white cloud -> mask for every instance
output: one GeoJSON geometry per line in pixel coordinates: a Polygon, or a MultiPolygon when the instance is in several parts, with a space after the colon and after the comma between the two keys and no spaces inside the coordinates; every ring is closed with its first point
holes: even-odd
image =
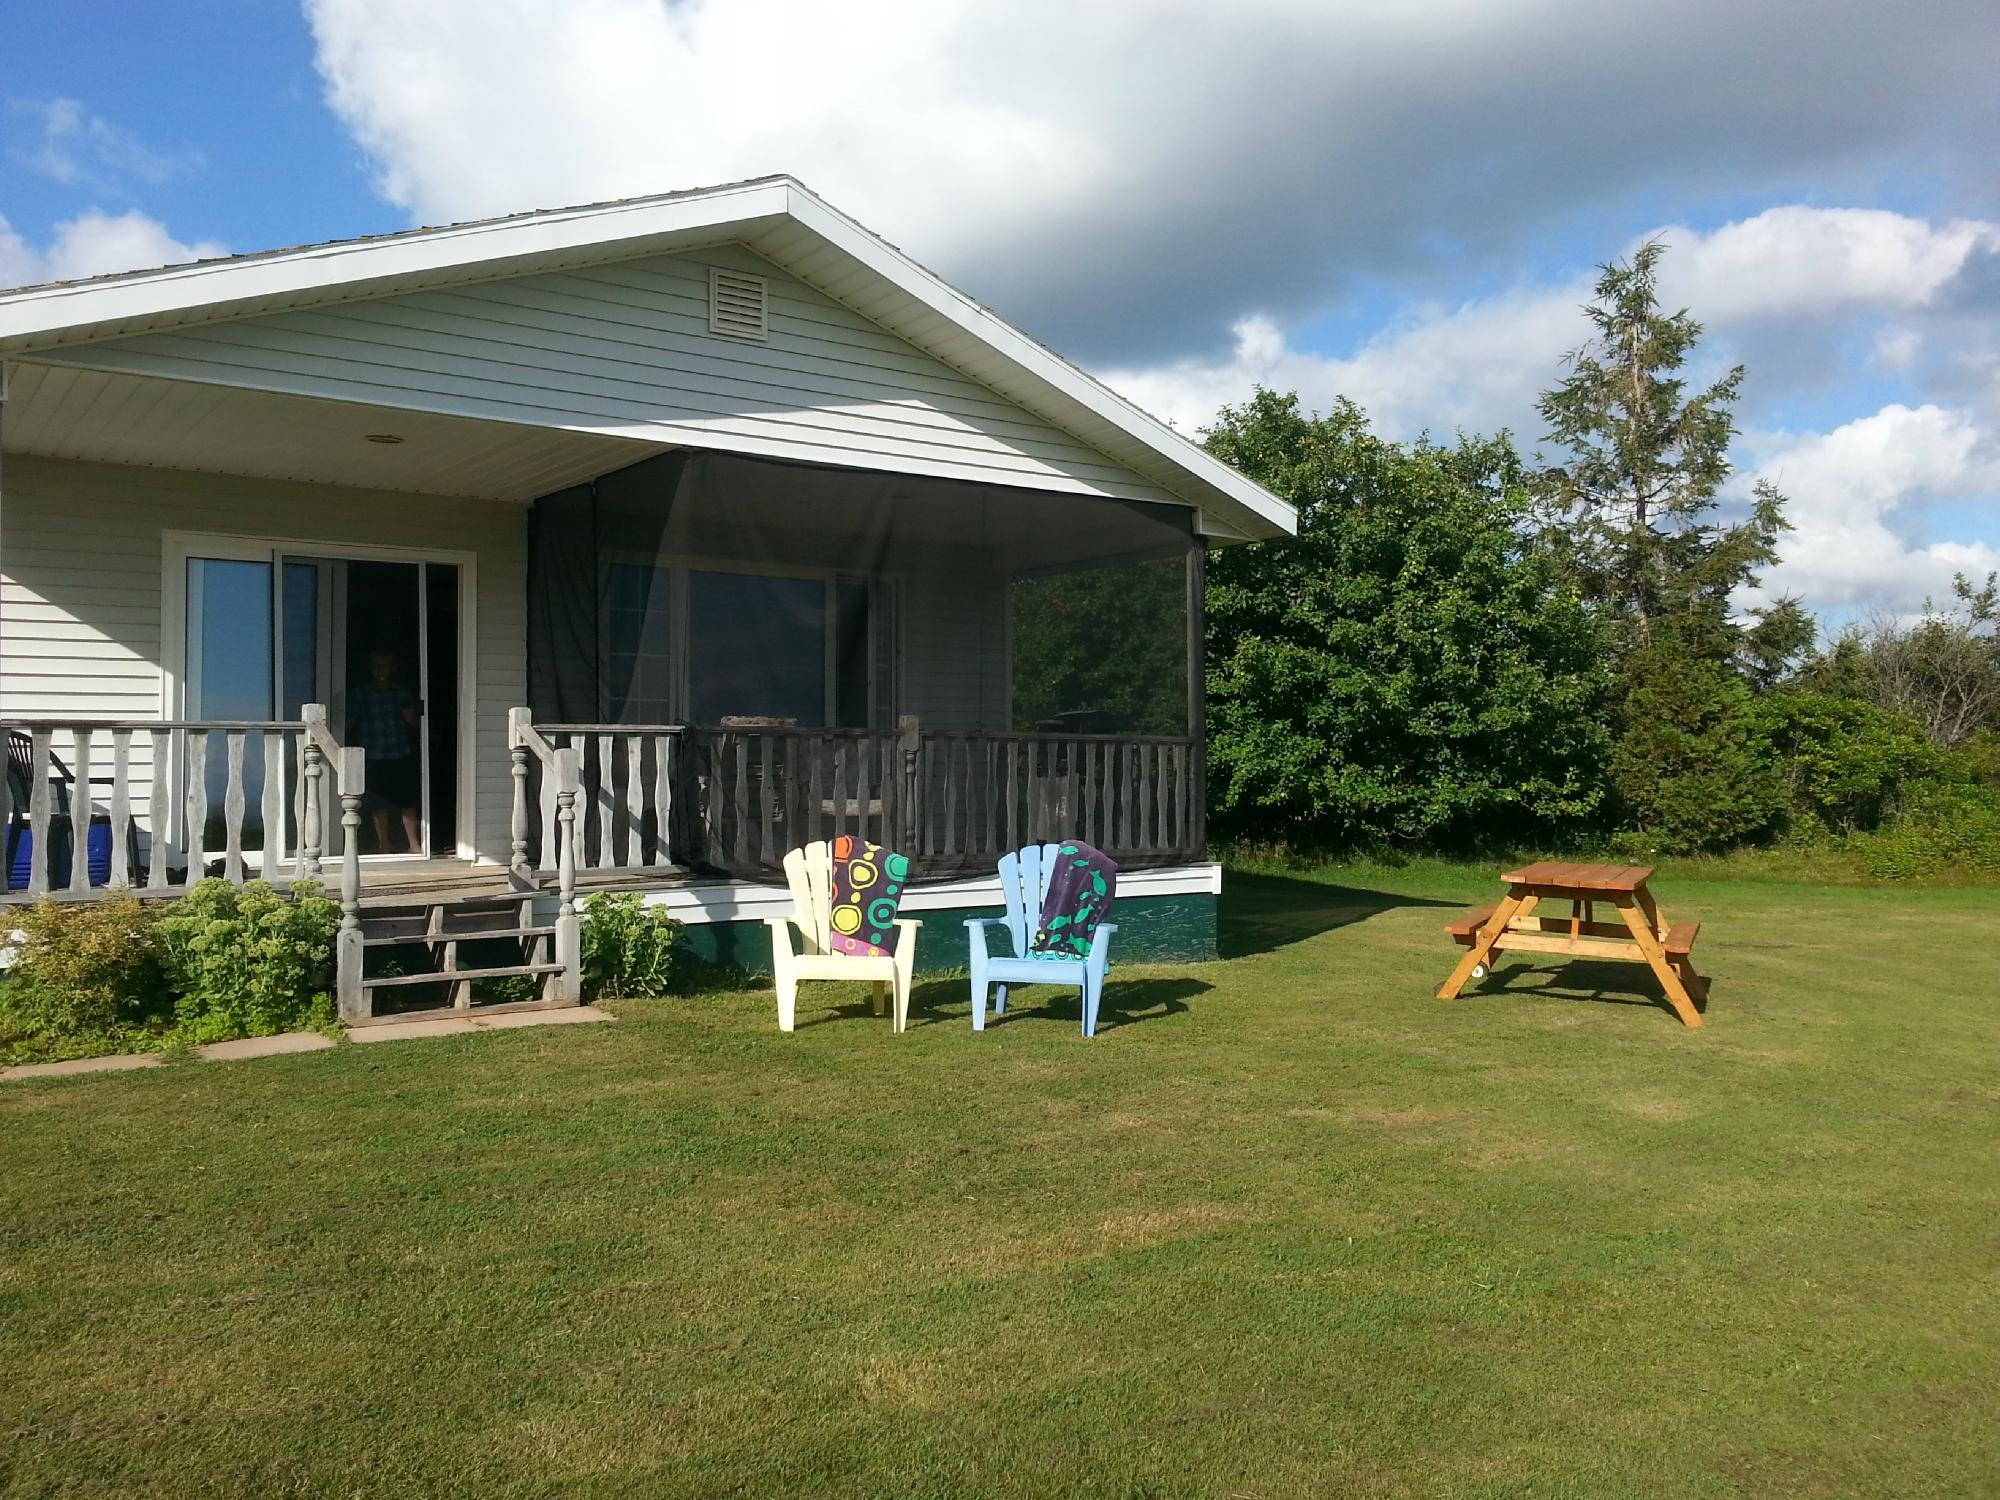
{"type": "Polygon", "coordinates": [[[1783,205],[1701,235],[1678,225],[1656,232],[1671,248],[1662,265],[1661,288],[1664,301],[1690,307],[1705,324],[1799,315],[1824,316],[1858,306],[1892,310],[1921,308],[1933,302],[1977,254],[2000,251],[2000,224],[1958,219],[1939,224],[1884,210],[1783,205]]]}
{"type": "Polygon", "coordinates": [[[1893,404],[1824,433],[1754,435],[1754,476],[1770,480],[1787,496],[1793,529],[1780,543],[1781,562],[1765,577],[1762,596],[1796,593],[1819,607],[1869,607],[1902,612],[1917,609],[1926,597],[1946,599],[1954,572],[1980,574],[2000,567],[2000,548],[1976,541],[1913,542],[1908,535],[1925,503],[1968,499],[2000,504],[2000,444],[1965,411],[1893,404]]]}
{"type": "MultiPolygon", "coordinates": [[[[1559,377],[1562,356],[1584,343],[1590,331],[1579,309],[1589,299],[1593,275],[1580,272],[1554,284],[1528,285],[1452,307],[1422,305],[1407,309],[1350,354],[1331,356],[1295,349],[1276,320],[1259,313],[1236,323],[1234,350],[1218,360],[1186,359],[1111,371],[1110,383],[1186,431],[1201,427],[1223,403],[1241,401],[1255,385],[1298,391],[1309,406],[1323,407],[1342,394],[1364,406],[1383,432],[1396,436],[1510,429],[1530,448],[1541,436],[1535,396],[1559,377]]],[[[1753,375],[1797,336],[1817,341],[1848,327],[1839,318],[1901,313],[1937,302],[1980,255],[2000,255],[2000,224],[1962,220],[1937,225],[1896,213],[1786,205],[1702,234],[1681,228],[1656,231],[1672,246],[1662,266],[1662,300],[1670,307],[1689,305],[1713,338],[1707,349],[1748,358],[1753,375]]],[[[1885,369],[1908,370],[1925,350],[1921,331],[1900,323],[1878,330],[1871,354],[1885,369]]]]}
{"type": "Polygon", "coordinates": [[[1892,10],[1858,0],[1683,0],[1664,29],[1655,10],[1575,1],[1240,0],[1226,7],[1157,0],[1081,6],[1072,0],[880,0],[862,6],[776,0],[304,0],[330,102],[376,163],[381,192],[423,223],[789,171],[1036,333],[1093,362],[1153,360],[1223,343],[1223,330],[1254,309],[1292,326],[1372,277],[1441,286],[1471,258],[1503,253],[1580,207],[1729,176],[1732,193],[1810,178],[1826,192],[1866,182],[1932,146],[1940,117],[1970,141],[2000,114],[1981,56],[1990,21],[1954,0],[1913,0],[1892,10]]]}
{"type": "Polygon", "coordinates": [[[114,215],[91,210],[56,225],[47,246],[39,249],[29,244],[0,217],[0,288],[82,278],[112,272],[177,264],[227,254],[225,246],[209,240],[183,244],[158,221],[136,210],[114,215]]]}
{"type": "MultiPolygon", "coordinates": [[[[1926,596],[1945,598],[1954,571],[1981,573],[2000,566],[2000,549],[1981,541],[1928,539],[1921,534],[1930,506],[1951,501],[1991,507],[1990,536],[2000,526],[2000,380],[1993,380],[1992,325],[1943,310],[1977,262],[2000,253],[2000,225],[1969,220],[1937,224],[1893,214],[1785,205],[1705,234],[1671,230],[1663,289],[1672,306],[1685,300],[1709,328],[1708,357],[1746,358],[1754,381],[1801,339],[1823,349],[1856,332],[1866,352],[1828,378],[1856,380],[1870,372],[1907,375],[1934,357],[1961,370],[1984,359],[1991,393],[1987,404],[1890,403],[1826,431],[1749,433],[1739,445],[1738,495],[1757,477],[1770,478],[1788,496],[1793,524],[1761,596],[1793,591],[1818,608],[1914,610],[1926,596]]],[[[1360,402],[1383,433],[1402,436],[1511,428],[1530,451],[1543,436],[1534,398],[1560,375],[1560,358],[1588,336],[1580,310],[1592,278],[1583,272],[1558,284],[1523,287],[1456,307],[1408,311],[1347,355],[1329,356],[1294,348],[1277,322],[1259,315],[1238,323],[1234,350],[1219,360],[1184,360],[1113,372],[1109,381],[1145,406],[1191,432],[1259,385],[1297,392],[1320,410],[1342,395],[1360,402]]]]}
{"type": "Polygon", "coordinates": [[[1551,381],[1563,353],[1583,342],[1588,330],[1580,310],[1589,288],[1582,279],[1562,290],[1529,289],[1452,308],[1420,307],[1402,315],[1349,356],[1331,357],[1294,348],[1273,320],[1258,314],[1236,324],[1234,350],[1221,361],[1184,360],[1150,368],[1106,371],[1105,380],[1145,408],[1190,434],[1210,422],[1221,405],[1241,402],[1257,386],[1298,393],[1309,408],[1324,409],[1343,396],[1360,404],[1383,433],[1406,438],[1424,430],[1445,439],[1457,431],[1490,432],[1508,426],[1530,447],[1541,433],[1532,407],[1537,391],[1551,381]]]}
{"type": "Polygon", "coordinates": [[[134,182],[156,186],[196,163],[193,153],[159,151],[134,133],[89,110],[79,101],[68,97],[42,100],[14,100],[9,107],[12,114],[32,120],[37,132],[31,141],[12,149],[11,159],[62,184],[108,190],[134,182]]]}

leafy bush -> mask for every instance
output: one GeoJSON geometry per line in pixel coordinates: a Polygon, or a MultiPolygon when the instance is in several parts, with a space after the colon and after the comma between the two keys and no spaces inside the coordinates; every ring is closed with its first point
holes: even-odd
{"type": "Polygon", "coordinates": [[[1793,690],[1768,695],[1756,701],[1754,715],[1777,771],[1785,783],[1795,832],[1817,827],[1843,835],[1874,830],[1894,815],[1907,791],[1925,782],[1951,778],[1950,754],[1931,744],[1918,724],[1897,711],[1820,692],[1793,690]]]}
{"type": "Polygon", "coordinates": [[[1714,851],[1770,833],[1784,820],[1785,790],[1748,686],[1730,664],[1683,649],[1677,631],[1662,625],[1649,643],[1627,657],[1627,691],[1620,707],[1621,727],[1610,761],[1610,775],[1622,820],[1656,851],[1674,854],[1714,851]]]}
{"type": "Polygon", "coordinates": [[[207,879],[178,901],[157,922],[169,983],[173,991],[177,1033],[187,1042],[202,1043],[332,1025],[336,1014],[331,996],[339,906],[308,881],[296,885],[289,899],[259,880],[238,888],[218,879],[207,879]]]}
{"type": "Polygon", "coordinates": [[[1991,789],[2000,791],[2000,732],[1983,730],[1960,745],[1956,753],[1974,780],[1991,789]]]}
{"type": "Polygon", "coordinates": [[[1323,417],[1266,390],[1242,407],[1226,409],[1208,436],[1209,451],[1299,507],[1298,536],[1216,553],[1208,570],[1207,669],[1210,786],[1217,837],[1329,846],[1446,846],[1538,841],[1584,826],[1601,807],[1607,742],[1600,630],[1582,598],[1562,584],[1552,558],[1523,544],[1527,476],[1507,440],[1396,444],[1373,436],[1361,410],[1344,401],[1323,417]]]}
{"type": "Polygon", "coordinates": [[[0,994],[0,1028],[18,1037],[59,1045],[36,1049],[77,1055],[114,1050],[144,1028],[161,1024],[168,1008],[156,914],[126,893],[84,903],[39,902],[20,917],[13,963],[0,994]]]}
{"type": "Polygon", "coordinates": [[[639,893],[602,893],[585,902],[581,918],[582,984],[587,997],[653,997],[668,994],[677,964],[682,925],[659,907],[649,906],[639,893]]]}
{"type": "Polygon", "coordinates": [[[1871,875],[1881,879],[1906,880],[1957,874],[1984,877],[2000,876],[2000,794],[1975,784],[1928,783],[1912,790],[1895,820],[1873,833],[1854,838],[1850,844],[1871,875]]]}

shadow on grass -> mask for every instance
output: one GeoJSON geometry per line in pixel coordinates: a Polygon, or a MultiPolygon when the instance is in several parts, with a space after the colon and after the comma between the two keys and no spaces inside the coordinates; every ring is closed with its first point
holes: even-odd
{"type": "MultiPolygon", "coordinates": [[[[1098,1033],[1129,1025],[1187,1013],[1187,1000],[1213,989],[1208,982],[1183,976],[1122,980],[1115,971],[1107,978],[1099,1008],[1098,1033]]],[[[1010,985],[1006,1015],[988,1013],[987,1028],[1019,1021],[1056,1021],[1081,1027],[1081,997],[1079,991],[1056,986],[1010,985]]],[[[960,978],[919,983],[912,992],[909,1020],[910,1029],[941,1025],[970,1027],[970,981],[960,978]]],[[[844,1022],[879,1021],[866,997],[799,1016],[798,1030],[844,1022]]]]}
{"type": "Polygon", "coordinates": [[[1294,877],[1229,871],[1224,881],[1218,920],[1218,955],[1225,959],[1269,952],[1404,906],[1459,910],[1460,903],[1329,884],[1294,877]]]}
{"type": "MultiPolygon", "coordinates": [[[[1115,970],[1107,976],[1098,1013],[1098,1033],[1189,1012],[1187,1001],[1214,988],[1208,982],[1184,976],[1121,980],[1115,970]]],[[[987,1014],[987,1029],[1028,1021],[1052,1021],[1081,1028],[1081,994],[1077,989],[1034,985],[1010,985],[1005,1015],[987,1014]]],[[[963,985],[958,990],[953,1014],[934,1019],[969,1026],[970,991],[963,985]]]]}
{"type": "MultiPolygon", "coordinates": [[[[1535,998],[1656,1008],[1678,1021],[1655,976],[1645,964],[1573,959],[1552,968],[1515,963],[1490,971],[1484,978],[1467,985],[1459,998],[1535,998]]],[[[1694,997],[1695,1011],[1706,1016],[1709,998],[1706,994],[1694,997]]]]}

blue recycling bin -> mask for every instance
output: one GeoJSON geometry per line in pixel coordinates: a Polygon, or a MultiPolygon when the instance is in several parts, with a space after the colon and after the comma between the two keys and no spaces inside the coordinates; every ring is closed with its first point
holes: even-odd
{"type": "MultiPolygon", "coordinates": [[[[33,830],[26,820],[17,818],[9,828],[6,853],[7,889],[24,891],[30,884],[37,855],[33,830]]],[[[113,839],[109,816],[93,816],[87,832],[86,853],[89,882],[93,887],[109,884],[113,839]]],[[[50,890],[68,886],[73,870],[73,832],[68,817],[51,818],[49,880],[50,890]]]]}

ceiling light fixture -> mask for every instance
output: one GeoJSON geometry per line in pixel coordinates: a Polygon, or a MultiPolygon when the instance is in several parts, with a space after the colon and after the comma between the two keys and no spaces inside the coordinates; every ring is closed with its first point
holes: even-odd
{"type": "Polygon", "coordinates": [[[366,434],[365,440],[371,443],[383,445],[397,445],[402,443],[406,440],[400,435],[386,433],[366,434]]]}

